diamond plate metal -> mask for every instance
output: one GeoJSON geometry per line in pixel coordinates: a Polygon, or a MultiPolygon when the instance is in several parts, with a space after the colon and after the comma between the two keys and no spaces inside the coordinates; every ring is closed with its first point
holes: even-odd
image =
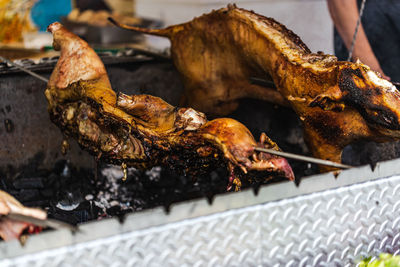
{"type": "Polygon", "coordinates": [[[38,267],[57,266],[259,266],[261,257],[260,214],[257,207],[252,210],[229,211],[222,216],[214,215],[185,221],[178,224],[173,224],[156,227],[142,231],[132,232],[73,246],[47,251],[33,255],[28,255],[12,260],[3,260],[0,266],[34,266],[38,267]]]}
{"type": "Polygon", "coordinates": [[[210,207],[204,200],[196,201],[175,206],[169,215],[158,209],[130,216],[124,224],[120,224],[115,220],[106,220],[81,226],[82,232],[74,235],[66,231],[57,231],[45,234],[29,239],[26,247],[22,249],[14,243],[0,245],[0,266],[163,266],[354,266],[362,257],[379,255],[381,251],[396,254],[400,253],[400,175],[377,179],[381,174],[398,173],[399,160],[378,166],[374,173],[365,167],[342,173],[337,179],[330,175],[315,176],[306,180],[297,188],[290,183],[277,184],[262,188],[257,198],[249,191],[220,196],[210,207]]]}
{"type": "Polygon", "coordinates": [[[263,241],[261,250],[269,253],[263,254],[263,265],[285,264],[285,266],[352,266],[363,257],[377,255],[381,252],[398,254],[400,246],[399,240],[400,234],[400,183],[400,176],[395,176],[390,178],[334,190],[282,201],[278,203],[272,203],[264,205],[261,210],[263,241]]]}

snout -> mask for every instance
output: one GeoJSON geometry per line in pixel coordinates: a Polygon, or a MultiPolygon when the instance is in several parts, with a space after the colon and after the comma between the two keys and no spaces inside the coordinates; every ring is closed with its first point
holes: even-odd
{"type": "Polygon", "coordinates": [[[367,123],[369,127],[385,136],[400,136],[400,93],[392,83],[380,77],[376,73],[365,66],[358,66],[358,68],[348,68],[342,69],[339,81],[339,86],[344,96],[344,101],[349,105],[353,107],[357,110],[367,123]]]}

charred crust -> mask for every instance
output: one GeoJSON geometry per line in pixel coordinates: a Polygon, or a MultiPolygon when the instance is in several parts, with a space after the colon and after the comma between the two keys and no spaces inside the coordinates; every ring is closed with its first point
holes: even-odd
{"type": "Polygon", "coordinates": [[[291,41],[297,46],[302,49],[305,53],[311,53],[311,51],[307,46],[301,39],[299,36],[289,29],[284,25],[276,21],[275,19],[268,17],[263,16],[253,12],[250,12],[246,10],[241,8],[236,8],[243,12],[252,14],[252,16],[256,16],[258,20],[263,22],[268,26],[272,27],[280,31],[285,37],[291,41]]]}
{"type": "Polygon", "coordinates": [[[388,108],[382,105],[373,104],[376,97],[381,97],[382,93],[379,88],[371,87],[365,82],[365,87],[363,88],[358,87],[354,81],[354,76],[365,81],[365,79],[360,69],[343,68],[339,76],[339,88],[344,94],[344,98],[345,103],[357,109],[368,124],[379,126],[391,130],[400,130],[399,119],[397,115],[388,108]]]}
{"type": "Polygon", "coordinates": [[[380,106],[375,105],[374,109],[374,113],[372,115],[368,114],[368,120],[373,123],[376,124],[380,125],[388,129],[393,130],[400,130],[400,125],[396,122],[398,122],[398,116],[392,112],[388,109],[380,106]],[[375,116],[373,115],[377,114],[379,115],[375,116]]]}
{"type": "Polygon", "coordinates": [[[98,103],[94,100],[91,98],[87,97],[85,102],[90,105],[90,106],[96,110],[98,110],[102,109],[102,105],[98,103]]]}
{"type": "Polygon", "coordinates": [[[340,90],[344,93],[344,100],[351,105],[351,104],[360,105],[368,105],[370,101],[366,96],[364,88],[359,88],[355,83],[353,77],[355,76],[361,79],[365,79],[359,69],[343,68],[339,75],[339,86],[340,90]]]}
{"type": "Polygon", "coordinates": [[[331,111],[327,112],[317,112],[313,114],[305,119],[304,123],[309,125],[312,129],[328,143],[335,145],[339,143],[337,139],[343,136],[344,132],[342,128],[339,123],[335,120],[335,116],[330,115],[331,111]]]}
{"type": "MultiPolygon", "coordinates": [[[[253,11],[249,11],[245,9],[239,8],[234,4],[229,4],[227,8],[222,8],[216,11],[214,11],[208,14],[205,14],[197,19],[198,20],[212,16],[220,14],[223,14],[223,17],[232,12],[239,11],[245,14],[254,20],[261,21],[270,27],[274,28],[282,33],[285,37],[287,39],[294,43],[299,49],[303,50],[303,52],[307,54],[311,53],[311,50],[303,42],[299,36],[282,24],[278,22],[272,18],[264,16],[258,14],[253,11]]],[[[193,22],[188,22],[189,25],[193,22]]]]}
{"type": "MultiPolygon", "coordinates": [[[[124,124],[117,121],[105,114],[93,109],[93,107],[84,102],[79,101],[72,103],[60,104],[50,111],[50,118],[61,130],[67,136],[77,140],[80,147],[85,150],[91,155],[102,161],[119,165],[123,163],[141,169],[147,169],[153,166],[162,165],[167,166],[179,174],[193,176],[193,177],[207,174],[211,171],[224,166],[226,167],[228,163],[223,154],[210,143],[198,142],[189,142],[180,146],[172,147],[163,145],[162,140],[155,136],[145,137],[135,128],[130,129],[124,124]],[[144,159],[122,158],[118,153],[102,151],[98,144],[87,138],[81,136],[76,129],[80,119],[88,119],[86,114],[82,114],[82,112],[77,112],[74,119],[70,121],[65,121],[63,117],[63,113],[68,107],[72,107],[76,109],[88,109],[95,114],[96,121],[102,132],[109,132],[115,135],[121,140],[127,139],[130,135],[139,140],[143,147],[144,159]],[[209,156],[199,158],[198,149],[205,147],[209,150],[209,156]]],[[[240,168],[237,173],[241,173],[240,168]]]]}

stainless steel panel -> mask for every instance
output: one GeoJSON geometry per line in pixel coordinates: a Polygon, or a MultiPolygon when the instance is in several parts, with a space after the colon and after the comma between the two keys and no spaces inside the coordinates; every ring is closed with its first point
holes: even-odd
{"type": "Polygon", "coordinates": [[[297,187],[292,183],[286,182],[263,187],[256,197],[251,190],[218,196],[211,206],[204,199],[175,205],[168,215],[161,208],[130,215],[123,224],[113,219],[81,225],[81,232],[74,234],[67,231],[56,231],[43,234],[30,238],[23,249],[18,243],[0,244],[0,266],[214,266],[352,266],[363,257],[368,255],[375,256],[382,252],[399,253],[400,243],[400,175],[400,159],[378,164],[374,172],[367,166],[342,172],[337,178],[330,174],[314,176],[306,179],[297,187]]]}
{"type": "MultiPolygon", "coordinates": [[[[69,160],[75,167],[94,167],[94,162],[89,154],[81,150],[76,142],[71,140],[71,149],[65,157],[61,153],[61,144],[64,136],[59,129],[50,121],[47,109],[47,103],[44,93],[46,86],[44,82],[23,73],[16,73],[11,70],[1,73],[5,69],[0,66],[0,171],[6,173],[9,168],[19,169],[20,167],[34,163],[42,168],[52,168],[54,163],[60,159],[69,160]]],[[[170,63],[138,58],[136,62],[132,62],[106,65],[110,79],[116,91],[123,91],[128,94],[148,93],[160,96],[172,103],[176,104],[183,89],[177,73],[170,63]],[[171,86],[175,90],[167,90],[171,86]]],[[[51,69],[52,65],[37,64],[31,66],[36,67],[44,66],[51,69]]],[[[41,73],[39,74],[49,77],[49,73],[41,73]]]]}

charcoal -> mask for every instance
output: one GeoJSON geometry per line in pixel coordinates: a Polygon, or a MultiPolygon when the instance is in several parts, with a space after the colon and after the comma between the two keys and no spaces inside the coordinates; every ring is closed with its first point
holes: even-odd
{"type": "Polygon", "coordinates": [[[89,209],[88,207],[89,213],[91,220],[98,219],[100,215],[102,212],[102,211],[99,207],[95,206],[93,202],[92,201],[88,201],[89,203],[89,209]]]}
{"type": "Polygon", "coordinates": [[[56,173],[52,172],[45,180],[45,182],[48,186],[52,186],[59,182],[60,178],[56,173]]]}
{"type": "Polygon", "coordinates": [[[206,197],[211,202],[215,194],[225,192],[226,188],[227,175],[226,170],[216,170],[209,175],[194,178],[177,175],[170,169],[156,167],[148,171],[139,171],[133,168],[128,168],[128,178],[125,182],[121,179],[123,175],[120,166],[98,164],[98,179],[94,179],[96,170],[76,169],[64,160],[57,162],[52,170],[40,170],[35,162],[30,168],[21,172],[14,171],[14,179],[3,179],[0,186],[12,194],[25,205],[33,207],[40,207],[48,211],[49,217],[73,224],[115,216],[123,220],[125,214],[133,212],[161,206],[168,210],[172,203],[195,198],[206,197]]]}
{"type": "Polygon", "coordinates": [[[130,204],[134,210],[139,210],[143,209],[140,207],[145,207],[146,205],[146,200],[140,198],[137,198],[133,199],[130,203],[130,204]]]}
{"type": "MultiPolygon", "coordinates": [[[[42,177],[42,178],[46,177],[50,175],[51,171],[46,169],[38,169],[37,171],[36,169],[35,176],[36,177],[42,177]]],[[[23,177],[26,178],[31,178],[29,177],[23,177]]]]}
{"type": "Polygon", "coordinates": [[[28,201],[24,201],[24,205],[28,207],[44,207],[49,206],[50,202],[50,200],[43,199],[43,200],[28,201]]]}
{"type": "Polygon", "coordinates": [[[75,210],[73,213],[73,217],[77,218],[76,219],[76,223],[80,223],[85,222],[91,219],[92,219],[89,214],[89,211],[85,209],[80,209],[82,210],[75,210]]]}
{"type": "Polygon", "coordinates": [[[16,196],[15,196],[20,202],[24,203],[28,201],[33,201],[40,200],[41,196],[40,195],[40,191],[37,189],[24,189],[20,190],[18,195],[16,196]]]}
{"type": "MultiPolygon", "coordinates": [[[[3,190],[7,190],[8,188],[7,184],[5,180],[6,179],[0,179],[0,189],[3,190]]],[[[0,172],[0,177],[5,177],[1,174],[0,172]]]]}
{"type": "Polygon", "coordinates": [[[40,190],[40,194],[45,198],[51,198],[55,195],[54,194],[55,189],[50,187],[50,189],[48,186],[47,188],[40,190]]]}
{"type": "Polygon", "coordinates": [[[73,214],[69,213],[60,212],[56,210],[53,210],[48,212],[48,218],[59,220],[70,224],[75,225],[79,223],[80,222],[78,218],[73,214]]]}
{"type": "Polygon", "coordinates": [[[121,208],[118,206],[114,206],[112,207],[107,209],[107,214],[110,216],[116,216],[121,215],[121,208]]]}
{"type": "Polygon", "coordinates": [[[20,195],[20,190],[10,189],[11,190],[6,190],[6,192],[18,199],[19,193],[20,195]]]}
{"type": "Polygon", "coordinates": [[[65,160],[60,160],[56,162],[53,169],[53,172],[58,175],[61,175],[62,171],[64,170],[65,166],[67,163],[67,161],[65,160]]]}
{"type": "Polygon", "coordinates": [[[24,178],[16,179],[13,184],[15,189],[39,189],[44,188],[43,178],[41,177],[33,177],[31,178],[24,178]]]}
{"type": "Polygon", "coordinates": [[[43,163],[44,159],[45,156],[43,152],[39,152],[32,157],[24,167],[19,170],[21,170],[16,177],[22,177],[20,178],[31,177],[36,177],[41,175],[38,175],[39,170],[38,170],[40,165],[43,163]]]}

